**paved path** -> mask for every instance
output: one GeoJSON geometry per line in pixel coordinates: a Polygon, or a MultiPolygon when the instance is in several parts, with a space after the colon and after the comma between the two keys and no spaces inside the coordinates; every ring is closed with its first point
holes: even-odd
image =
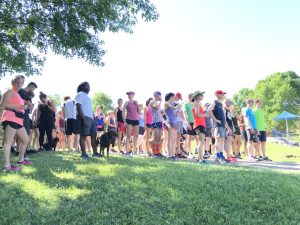
{"type": "MultiPolygon", "coordinates": [[[[234,165],[247,167],[260,168],[276,169],[290,171],[299,171],[300,173],[300,164],[289,162],[276,162],[264,161],[260,161],[252,162],[244,160],[238,160],[238,162],[231,163],[225,164],[223,165],[234,165]]],[[[194,159],[182,159],[182,161],[192,162],[196,162],[196,160],[194,159]]],[[[218,164],[213,160],[215,159],[207,159],[208,163],[213,164],[218,164]]]]}

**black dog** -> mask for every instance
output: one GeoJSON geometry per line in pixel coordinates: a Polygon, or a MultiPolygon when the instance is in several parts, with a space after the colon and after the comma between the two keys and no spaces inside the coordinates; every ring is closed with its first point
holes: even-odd
{"type": "Polygon", "coordinates": [[[106,147],[107,151],[107,157],[109,157],[109,148],[111,144],[113,144],[118,135],[116,131],[115,130],[111,130],[103,134],[100,138],[100,157],[104,157],[104,150],[106,147]]]}
{"type": "Polygon", "coordinates": [[[53,138],[52,145],[53,146],[48,145],[50,144],[48,143],[43,144],[43,149],[47,151],[52,151],[50,150],[56,151],[56,148],[59,141],[59,139],[60,138],[57,137],[53,138]]]}

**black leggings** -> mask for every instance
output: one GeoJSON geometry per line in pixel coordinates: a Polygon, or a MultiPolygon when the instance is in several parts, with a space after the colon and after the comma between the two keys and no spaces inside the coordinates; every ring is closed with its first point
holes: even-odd
{"type": "Polygon", "coordinates": [[[48,142],[50,149],[53,147],[53,140],[52,135],[53,125],[47,124],[40,124],[38,128],[39,128],[40,135],[39,138],[39,143],[42,148],[44,143],[44,139],[45,133],[46,133],[48,141],[48,142]]]}

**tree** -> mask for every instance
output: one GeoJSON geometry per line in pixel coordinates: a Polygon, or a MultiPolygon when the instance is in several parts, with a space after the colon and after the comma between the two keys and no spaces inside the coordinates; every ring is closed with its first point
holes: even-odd
{"type": "MultiPolygon", "coordinates": [[[[284,130],[285,125],[285,121],[274,121],[273,119],[279,114],[283,111],[287,111],[292,113],[299,114],[300,112],[300,77],[295,73],[291,71],[282,73],[278,72],[270,75],[264,80],[259,81],[256,86],[254,90],[254,97],[262,99],[264,103],[264,110],[266,114],[267,123],[270,128],[278,128],[284,130]]],[[[292,123],[290,127],[293,128],[295,123],[292,123]]]]}
{"type": "MultiPolygon", "coordinates": [[[[274,121],[273,119],[282,112],[286,111],[297,114],[300,114],[300,78],[295,72],[289,71],[283,73],[279,72],[269,75],[265,79],[258,82],[253,90],[246,88],[241,89],[239,92],[234,95],[233,100],[238,109],[247,98],[261,99],[264,104],[263,109],[265,113],[266,121],[268,130],[275,128],[282,130],[285,130],[285,121],[274,121]]],[[[292,129],[296,127],[297,123],[291,123],[290,128],[292,129]]]]}
{"type": "Polygon", "coordinates": [[[248,88],[245,88],[241,89],[238,93],[234,94],[233,99],[232,99],[237,110],[240,111],[241,111],[241,108],[246,106],[246,99],[251,98],[253,98],[253,90],[248,88]]]}
{"type": "Polygon", "coordinates": [[[92,65],[103,66],[103,57],[106,51],[102,48],[104,41],[100,38],[100,34],[106,31],[115,32],[122,31],[132,33],[132,27],[137,23],[138,17],[142,17],[146,22],[157,20],[158,14],[154,5],[148,0],[40,0],[5,0],[0,2],[0,79],[8,73],[19,72],[27,75],[40,74],[45,60],[45,56],[50,49],[56,54],[62,55],[68,58],[78,57],[84,59],[92,65]]]}
{"type": "Polygon", "coordinates": [[[60,107],[62,103],[62,99],[60,95],[58,94],[54,94],[52,95],[48,95],[48,98],[53,102],[56,107],[60,107]]]}
{"type": "Polygon", "coordinates": [[[99,92],[95,94],[94,95],[92,98],[94,112],[96,108],[101,105],[103,106],[103,112],[106,114],[108,110],[113,110],[114,106],[113,107],[113,102],[110,96],[109,96],[102,92],[99,92]]]}

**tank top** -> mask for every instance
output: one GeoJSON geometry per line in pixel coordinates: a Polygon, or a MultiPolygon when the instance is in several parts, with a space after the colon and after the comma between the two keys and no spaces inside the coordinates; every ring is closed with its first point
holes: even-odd
{"type": "MultiPolygon", "coordinates": [[[[111,125],[115,125],[115,121],[114,118],[110,118],[110,123],[111,125]]],[[[108,126],[107,128],[108,132],[110,130],[116,130],[116,128],[111,126],[108,126]]]]}
{"type": "Polygon", "coordinates": [[[48,105],[42,104],[39,105],[40,114],[39,121],[43,123],[51,124],[53,123],[54,125],[55,121],[55,113],[49,109],[48,105]]]}
{"type": "Polygon", "coordinates": [[[155,109],[151,108],[152,114],[152,122],[155,123],[162,122],[163,120],[162,111],[160,106],[158,109],[155,109]]]}
{"type": "Polygon", "coordinates": [[[236,117],[232,117],[232,119],[233,125],[235,129],[235,133],[238,134],[240,134],[240,129],[238,125],[238,118],[236,117]]]}
{"type": "Polygon", "coordinates": [[[228,125],[232,130],[233,128],[233,126],[232,115],[230,111],[231,110],[225,109],[226,119],[226,121],[228,125]]]}
{"type": "Polygon", "coordinates": [[[122,114],[122,109],[121,111],[119,107],[118,106],[117,117],[117,122],[125,123],[124,122],[122,114]]]}
{"type": "Polygon", "coordinates": [[[104,116],[103,113],[100,113],[100,116],[96,115],[95,119],[97,124],[97,128],[102,128],[104,126],[104,122],[103,117],[104,116]]]}
{"type": "MultiPolygon", "coordinates": [[[[193,107],[192,111],[194,118],[194,128],[198,127],[199,126],[206,127],[206,122],[205,117],[198,117],[196,114],[196,109],[194,108],[193,107]]],[[[199,114],[204,114],[203,108],[200,105],[199,108],[199,114]]]]}
{"type": "MultiPolygon", "coordinates": [[[[23,119],[21,118],[16,117],[14,112],[8,110],[4,110],[2,114],[1,121],[1,122],[8,121],[16,123],[22,126],[23,126],[23,119]]],[[[17,92],[13,91],[13,93],[12,98],[8,100],[8,103],[12,105],[24,105],[24,101],[21,97],[17,92]]],[[[16,109],[16,110],[24,113],[26,111],[23,109],[16,109]]]]}
{"type": "Polygon", "coordinates": [[[153,123],[152,110],[148,105],[145,110],[146,110],[146,124],[152,124],[153,123]]]}
{"type": "Polygon", "coordinates": [[[215,116],[216,119],[221,121],[221,124],[217,123],[216,125],[219,127],[225,127],[225,117],[223,109],[222,103],[221,103],[217,101],[215,101],[215,107],[212,111],[214,116],[215,116]]]}
{"type": "Polygon", "coordinates": [[[128,102],[127,109],[126,107],[127,111],[127,114],[126,119],[138,121],[136,120],[139,120],[138,105],[133,102],[128,102]]]}
{"type": "Polygon", "coordinates": [[[175,110],[168,107],[165,111],[165,113],[167,120],[166,119],[167,123],[173,124],[177,124],[177,119],[175,114],[175,110]]]}

